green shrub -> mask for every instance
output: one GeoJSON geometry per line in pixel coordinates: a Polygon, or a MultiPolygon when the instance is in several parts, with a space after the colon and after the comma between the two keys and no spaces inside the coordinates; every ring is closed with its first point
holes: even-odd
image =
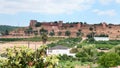
{"type": "Polygon", "coordinates": [[[78,49],[76,48],[72,48],[70,51],[70,53],[77,53],[78,51],[78,49]]]}
{"type": "Polygon", "coordinates": [[[75,68],[75,64],[74,63],[73,65],[74,61],[64,61],[60,63],[60,68],[75,68]]]}
{"type": "Polygon", "coordinates": [[[96,48],[100,49],[101,50],[108,50],[112,48],[113,47],[115,46],[111,45],[101,44],[96,44],[96,48]]]}
{"type": "Polygon", "coordinates": [[[108,53],[107,53],[100,57],[99,61],[98,62],[100,65],[106,67],[106,68],[110,67],[114,67],[118,65],[120,65],[120,61],[119,63],[120,59],[120,56],[116,53],[110,52],[108,53]]]}
{"type": "MultiPolygon", "coordinates": [[[[13,41],[36,41],[34,42],[42,41],[42,37],[33,37],[31,38],[0,38],[0,41],[10,42],[13,41]]],[[[48,41],[54,41],[64,39],[63,37],[48,37],[48,41]]]]}
{"type": "Polygon", "coordinates": [[[65,54],[61,55],[58,56],[60,57],[58,57],[60,61],[74,61],[76,59],[72,56],[69,56],[65,54]]]}
{"type": "Polygon", "coordinates": [[[83,46],[80,51],[76,54],[76,56],[80,61],[85,62],[95,62],[97,57],[97,49],[93,46],[95,45],[90,45],[86,46],[83,46]]]}
{"type": "Polygon", "coordinates": [[[46,56],[46,50],[47,46],[43,45],[45,46],[42,46],[35,51],[26,47],[15,48],[17,47],[7,49],[6,54],[7,55],[5,59],[1,59],[0,57],[0,68],[51,68],[49,67],[54,68],[56,68],[58,64],[57,64],[59,60],[58,60],[57,56],[53,55],[49,56],[46,56]]]}
{"type": "Polygon", "coordinates": [[[116,53],[120,55],[120,45],[118,45],[114,47],[109,51],[116,53]]]}
{"type": "Polygon", "coordinates": [[[67,38],[65,39],[59,40],[58,42],[54,43],[48,44],[48,47],[51,47],[59,45],[63,45],[69,47],[73,47],[77,45],[79,42],[80,44],[81,38],[67,38]]]}
{"type": "Polygon", "coordinates": [[[101,56],[105,54],[105,52],[101,51],[103,52],[98,52],[98,56],[101,56]]]}
{"type": "Polygon", "coordinates": [[[78,48],[82,48],[83,45],[82,44],[78,44],[77,47],[78,48]]]}

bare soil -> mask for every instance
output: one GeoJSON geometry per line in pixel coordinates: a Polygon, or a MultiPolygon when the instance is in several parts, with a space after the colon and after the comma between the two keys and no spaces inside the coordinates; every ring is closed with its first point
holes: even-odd
{"type": "MultiPolygon", "coordinates": [[[[35,50],[36,49],[40,47],[40,46],[44,44],[41,42],[28,42],[24,41],[20,42],[19,41],[17,42],[10,42],[4,43],[0,43],[0,53],[5,52],[6,48],[11,48],[15,46],[18,47],[25,46],[35,50]]],[[[48,42],[46,44],[50,43],[52,42],[48,42]]]]}

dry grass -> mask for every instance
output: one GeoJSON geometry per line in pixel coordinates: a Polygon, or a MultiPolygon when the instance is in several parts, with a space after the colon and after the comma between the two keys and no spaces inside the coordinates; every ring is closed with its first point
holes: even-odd
{"type": "MultiPolygon", "coordinates": [[[[5,52],[6,48],[10,48],[15,46],[18,47],[25,46],[30,48],[33,49],[39,48],[42,44],[43,46],[43,43],[41,42],[26,42],[22,41],[24,42],[10,42],[4,43],[0,43],[0,53],[5,52]]],[[[52,42],[48,42],[46,44],[50,43],[52,42]]]]}

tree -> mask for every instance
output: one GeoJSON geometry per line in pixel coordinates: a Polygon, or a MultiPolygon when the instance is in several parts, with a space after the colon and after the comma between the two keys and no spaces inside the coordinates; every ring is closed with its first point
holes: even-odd
{"type": "Polygon", "coordinates": [[[9,35],[9,34],[8,30],[5,30],[5,35],[9,35]]]}
{"type": "Polygon", "coordinates": [[[54,55],[48,56],[45,54],[47,47],[48,46],[40,46],[40,48],[39,48],[35,51],[26,47],[21,47],[17,48],[17,47],[12,48],[8,48],[6,52],[6,58],[5,59],[1,59],[0,57],[0,68],[57,68],[59,59],[56,57],[59,57],[54,55]]]}
{"type": "Polygon", "coordinates": [[[44,34],[48,34],[48,30],[46,30],[43,28],[40,29],[40,33],[41,35],[44,34]]]}
{"type": "Polygon", "coordinates": [[[52,36],[56,35],[55,34],[54,30],[53,30],[51,31],[50,31],[49,35],[52,36]]]}
{"type": "Polygon", "coordinates": [[[34,31],[34,35],[37,36],[38,35],[38,31],[34,31]]]}
{"type": "Polygon", "coordinates": [[[58,36],[61,36],[62,32],[60,30],[58,33],[58,36]]]}
{"type": "Polygon", "coordinates": [[[25,30],[25,32],[28,36],[29,35],[34,32],[33,31],[33,30],[30,26],[29,28],[25,30]]]}
{"type": "Polygon", "coordinates": [[[54,23],[59,23],[56,21],[54,21],[54,23]]]}
{"type": "Polygon", "coordinates": [[[88,29],[91,31],[93,31],[93,28],[91,27],[88,29]]]}
{"type": "Polygon", "coordinates": [[[78,51],[78,49],[76,48],[72,48],[70,51],[70,53],[77,53],[78,51]]]}
{"type": "Polygon", "coordinates": [[[117,53],[111,52],[109,52],[101,56],[99,60],[98,61],[98,62],[100,65],[106,67],[104,68],[114,67],[118,65],[120,65],[120,61],[119,63],[120,59],[120,57],[117,53]]]}
{"type": "Polygon", "coordinates": [[[35,25],[35,27],[40,27],[41,25],[40,21],[39,23],[38,21],[35,25]]]}
{"type": "Polygon", "coordinates": [[[71,32],[67,30],[65,33],[65,36],[70,36],[71,34],[71,32]]]}
{"type": "Polygon", "coordinates": [[[118,45],[114,47],[111,49],[111,53],[112,52],[119,54],[120,57],[120,45],[118,45]]]}
{"type": "Polygon", "coordinates": [[[93,27],[90,27],[89,30],[91,31],[91,35],[93,39],[93,27]]]}
{"type": "Polygon", "coordinates": [[[43,33],[42,36],[42,40],[43,44],[45,44],[48,38],[47,34],[45,33],[43,33]]]}
{"type": "Polygon", "coordinates": [[[77,33],[76,31],[76,36],[81,36],[82,32],[81,34],[81,29],[79,29],[77,33]]]}
{"type": "Polygon", "coordinates": [[[83,22],[80,22],[81,25],[83,25],[83,22]]]}
{"type": "Polygon", "coordinates": [[[88,22],[84,22],[85,26],[87,23],[88,22]]]}
{"type": "Polygon", "coordinates": [[[94,45],[86,45],[88,46],[83,46],[80,51],[76,54],[76,57],[83,62],[87,62],[85,61],[90,62],[94,62],[95,64],[97,57],[97,52],[98,54],[97,50],[94,45]]]}

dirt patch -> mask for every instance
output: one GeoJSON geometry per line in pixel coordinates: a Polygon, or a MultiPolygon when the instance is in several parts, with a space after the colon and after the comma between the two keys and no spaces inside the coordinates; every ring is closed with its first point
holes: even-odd
{"type": "MultiPolygon", "coordinates": [[[[7,48],[11,48],[15,46],[18,47],[25,46],[35,50],[36,49],[40,47],[40,46],[44,44],[41,42],[27,42],[21,41],[23,42],[10,42],[4,43],[0,43],[0,53],[4,52],[6,49],[7,48]]],[[[50,43],[52,42],[48,42],[46,44],[50,43]]]]}

